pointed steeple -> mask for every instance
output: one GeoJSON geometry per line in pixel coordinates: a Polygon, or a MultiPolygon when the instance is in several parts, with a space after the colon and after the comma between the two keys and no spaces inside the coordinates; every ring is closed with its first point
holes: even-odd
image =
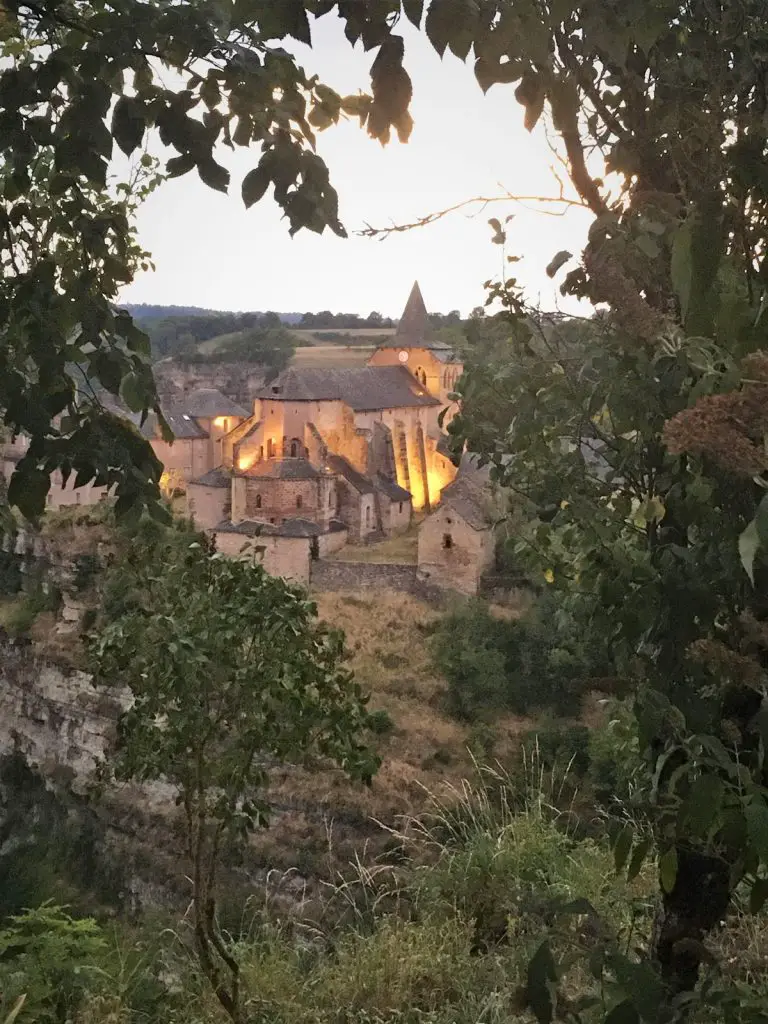
{"type": "Polygon", "coordinates": [[[430,321],[418,282],[415,281],[396,331],[395,338],[396,343],[402,346],[418,346],[422,345],[430,332],[430,321]]]}

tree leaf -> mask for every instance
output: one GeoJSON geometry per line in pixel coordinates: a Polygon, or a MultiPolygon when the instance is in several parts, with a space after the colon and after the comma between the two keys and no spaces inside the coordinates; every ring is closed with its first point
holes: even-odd
{"type": "Polygon", "coordinates": [[[528,1004],[540,1024],[551,1024],[554,1016],[555,1004],[554,984],[557,980],[557,968],[550,948],[549,940],[545,939],[539,946],[528,964],[526,994],[528,1004]]]}
{"type": "Polygon", "coordinates": [[[552,278],[556,275],[560,268],[566,264],[572,257],[572,253],[566,250],[561,250],[555,255],[546,268],[546,272],[548,277],[552,278]]]}
{"type": "Polygon", "coordinates": [[[259,166],[249,172],[245,177],[242,183],[242,197],[245,207],[249,208],[262,199],[267,190],[271,181],[270,176],[266,168],[259,166]]]}
{"type": "Polygon", "coordinates": [[[662,890],[666,893],[671,893],[675,886],[677,876],[678,864],[677,849],[673,846],[666,850],[659,860],[659,873],[662,890]]]}
{"type": "Polygon", "coordinates": [[[749,908],[751,914],[756,914],[761,911],[768,897],[768,878],[757,878],[753,884],[750,894],[749,908]]]}
{"type": "Polygon", "coordinates": [[[113,112],[111,125],[112,133],[120,149],[129,157],[141,144],[145,130],[145,113],[143,105],[135,97],[121,96],[115,105],[113,112]]]}
{"type": "Polygon", "coordinates": [[[146,407],[148,398],[139,378],[133,373],[129,373],[123,378],[120,388],[120,393],[123,400],[129,409],[134,412],[140,412],[146,407]]]}
{"type": "Polygon", "coordinates": [[[443,57],[446,50],[456,30],[455,12],[451,0],[431,0],[426,17],[424,29],[429,40],[439,55],[443,57]]]}
{"type": "Polygon", "coordinates": [[[617,874],[621,873],[628,859],[632,846],[634,832],[631,825],[627,825],[622,828],[615,841],[613,848],[615,867],[617,874]]]}
{"type": "Polygon", "coordinates": [[[408,19],[416,28],[420,28],[423,14],[424,0],[402,0],[403,8],[405,14],[408,19]]]}
{"type": "Polygon", "coordinates": [[[741,534],[738,541],[738,549],[742,564],[753,586],[755,582],[754,577],[754,561],[761,544],[757,522],[754,518],[741,534]]]}
{"type": "Polygon", "coordinates": [[[631,999],[625,999],[614,1006],[606,1015],[602,1024],[639,1024],[639,1014],[631,999]]]}
{"type": "Polygon", "coordinates": [[[719,777],[708,772],[697,777],[692,784],[685,802],[684,815],[693,834],[698,837],[705,837],[720,811],[723,797],[723,783],[719,777]]]}
{"type": "Polygon", "coordinates": [[[198,162],[197,167],[200,178],[206,185],[215,190],[226,193],[228,189],[230,178],[230,174],[228,170],[219,164],[211,157],[198,162]]]}
{"type": "Polygon", "coordinates": [[[759,538],[761,547],[764,550],[768,549],[768,491],[765,492],[758,506],[754,520],[759,538]]]}
{"type": "Polygon", "coordinates": [[[749,841],[763,864],[768,865],[768,806],[763,798],[758,796],[752,799],[745,809],[745,816],[749,841]]]}
{"type": "Polygon", "coordinates": [[[678,228],[673,237],[671,252],[671,260],[670,269],[672,284],[679,303],[683,320],[687,315],[690,301],[692,281],[692,227],[690,219],[686,219],[678,228]]]}
{"type": "Polygon", "coordinates": [[[637,843],[632,852],[627,871],[627,881],[633,881],[638,875],[647,857],[652,845],[652,841],[649,837],[645,837],[637,843]]]}

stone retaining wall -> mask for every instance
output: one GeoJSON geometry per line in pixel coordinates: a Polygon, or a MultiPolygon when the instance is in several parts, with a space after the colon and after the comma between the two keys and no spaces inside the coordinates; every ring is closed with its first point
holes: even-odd
{"type": "Polygon", "coordinates": [[[417,577],[417,565],[409,563],[378,563],[319,560],[312,562],[310,583],[313,588],[320,591],[373,590],[393,590],[405,592],[429,601],[440,601],[445,597],[442,590],[427,583],[417,577]]]}

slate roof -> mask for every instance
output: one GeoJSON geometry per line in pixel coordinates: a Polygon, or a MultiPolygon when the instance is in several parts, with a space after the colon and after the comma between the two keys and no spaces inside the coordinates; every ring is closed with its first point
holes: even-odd
{"type": "Polygon", "coordinates": [[[492,522],[486,507],[486,496],[483,488],[472,484],[466,479],[458,478],[442,491],[440,508],[453,511],[463,519],[469,526],[477,531],[488,529],[492,522]]]}
{"type": "Polygon", "coordinates": [[[387,496],[392,502],[403,502],[412,500],[412,496],[410,492],[400,486],[394,481],[381,474],[377,474],[375,482],[377,489],[387,496]]]}
{"type": "Polygon", "coordinates": [[[434,343],[426,346],[427,350],[440,362],[448,364],[454,363],[461,364],[462,360],[453,350],[450,346],[444,343],[434,343]]]}
{"type": "Polygon", "coordinates": [[[179,411],[195,418],[209,419],[220,416],[231,416],[247,418],[251,415],[248,411],[218,390],[213,388],[201,388],[193,391],[179,399],[174,405],[174,411],[179,411]]]}
{"type": "Polygon", "coordinates": [[[279,525],[257,520],[246,520],[236,523],[225,521],[218,524],[215,528],[215,532],[240,534],[249,537],[264,536],[303,537],[308,538],[318,536],[326,532],[321,526],[309,520],[297,518],[287,520],[279,525]]]}
{"type": "Polygon", "coordinates": [[[413,286],[393,339],[393,343],[400,347],[421,346],[432,330],[429,317],[418,282],[414,282],[413,286]]]}
{"type": "Polygon", "coordinates": [[[223,467],[219,467],[211,470],[199,477],[190,481],[190,485],[197,485],[218,488],[228,488],[231,483],[231,473],[223,467]]]}
{"type": "Polygon", "coordinates": [[[342,477],[356,490],[361,494],[368,494],[374,492],[374,487],[371,481],[357,471],[346,458],[338,455],[329,454],[327,458],[327,464],[329,468],[342,477]]]}
{"type": "Polygon", "coordinates": [[[321,474],[304,458],[288,458],[286,459],[267,459],[255,463],[238,475],[258,478],[296,481],[317,479],[321,474]]]}
{"type": "Polygon", "coordinates": [[[388,408],[418,407],[440,405],[439,400],[431,396],[404,366],[368,366],[357,368],[335,369],[314,368],[288,369],[258,394],[260,398],[288,401],[308,401],[341,400],[356,411],[373,411],[388,408]]]}

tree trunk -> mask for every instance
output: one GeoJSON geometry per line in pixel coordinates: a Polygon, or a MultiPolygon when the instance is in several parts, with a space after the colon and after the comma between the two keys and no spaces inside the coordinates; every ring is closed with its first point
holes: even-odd
{"type": "Polygon", "coordinates": [[[665,893],[654,923],[652,954],[659,965],[662,977],[674,995],[693,990],[697,982],[701,963],[706,956],[704,941],[711,930],[726,916],[731,900],[730,871],[728,864],[722,859],[677,848],[678,866],[674,887],[670,893],[665,893]]]}

